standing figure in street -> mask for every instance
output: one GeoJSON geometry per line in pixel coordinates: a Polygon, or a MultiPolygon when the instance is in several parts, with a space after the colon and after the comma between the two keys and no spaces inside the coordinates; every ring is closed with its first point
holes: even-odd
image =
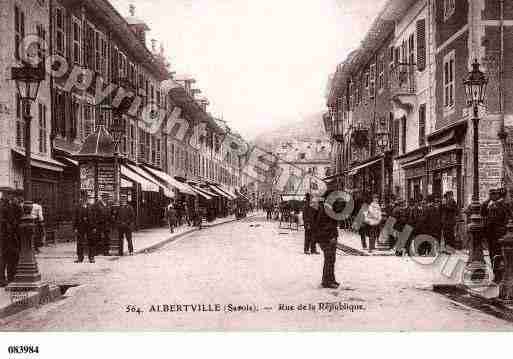
{"type": "Polygon", "coordinates": [[[361,239],[362,249],[367,249],[367,238],[370,229],[368,224],[365,219],[366,219],[368,210],[369,202],[366,196],[363,194],[358,196],[356,203],[358,206],[354,219],[353,223],[353,227],[357,230],[359,234],[361,239]]]}
{"type": "MultiPolygon", "coordinates": [[[[431,194],[427,196],[427,199],[422,208],[422,214],[419,232],[417,234],[427,235],[433,238],[437,241],[439,248],[441,243],[440,241],[441,227],[440,229],[441,216],[439,207],[436,203],[434,195],[431,194]]],[[[419,243],[418,254],[425,255],[432,253],[434,254],[434,249],[431,245],[426,242],[422,242],[424,243],[419,243]]]]}
{"type": "Polygon", "coordinates": [[[194,218],[193,220],[194,214],[194,209],[190,204],[186,202],[184,205],[185,205],[185,220],[188,226],[193,226],[194,224],[194,218]]]}
{"type": "Polygon", "coordinates": [[[305,235],[304,244],[304,254],[319,254],[317,251],[316,244],[313,238],[312,233],[313,217],[315,210],[311,206],[311,197],[308,192],[305,197],[305,202],[303,210],[303,218],[305,235]]]}
{"type": "Polygon", "coordinates": [[[382,212],[381,207],[379,203],[379,196],[375,194],[372,199],[372,201],[368,208],[365,212],[365,222],[368,226],[369,244],[369,252],[372,252],[375,248],[375,244],[377,239],[379,235],[380,225],[382,218],[382,212]]]}
{"type": "Polygon", "coordinates": [[[268,220],[272,220],[272,213],[273,207],[270,201],[265,204],[266,215],[266,219],[268,220]]]}
{"type": "Polygon", "coordinates": [[[117,212],[116,220],[116,224],[118,229],[119,239],[119,256],[124,256],[124,238],[126,238],[128,246],[129,255],[133,255],[132,228],[132,227],[135,222],[135,214],[134,210],[127,202],[127,196],[122,194],[120,206],[117,212]]]}
{"type": "Polygon", "coordinates": [[[2,250],[0,264],[0,287],[6,285],[14,280],[16,273],[16,268],[18,263],[21,246],[20,248],[19,226],[23,212],[22,208],[18,200],[9,195],[7,199],[2,201],[3,212],[2,216],[3,220],[2,236],[1,241],[2,242],[1,249],[2,250]]]}
{"type": "Polygon", "coordinates": [[[313,227],[314,240],[319,244],[324,254],[324,260],[322,280],[322,287],[334,289],[338,288],[340,284],[335,280],[335,267],[338,232],[338,222],[330,216],[328,215],[326,207],[329,208],[329,204],[325,203],[325,201],[333,191],[327,190],[322,196],[318,204],[318,207],[312,215],[315,220],[313,227]]]}
{"type": "Polygon", "coordinates": [[[177,212],[174,206],[174,204],[172,201],[168,206],[166,210],[166,216],[169,227],[171,233],[174,233],[174,230],[176,226],[177,218],[177,212]]]}
{"type": "Polygon", "coordinates": [[[490,198],[482,204],[482,213],[485,220],[484,233],[487,239],[489,255],[493,270],[495,283],[499,283],[502,279],[498,270],[498,259],[501,254],[500,248],[499,239],[505,235],[507,230],[508,211],[505,204],[500,191],[496,189],[490,190],[490,198]]]}
{"type": "Polygon", "coordinates": [[[95,250],[96,228],[96,222],[95,213],[93,209],[93,199],[87,200],[87,195],[83,195],[80,203],[75,210],[73,225],[76,236],[77,244],[77,259],[74,263],[81,263],[84,259],[84,250],[87,246],[87,250],[90,263],[95,263],[95,250]]]}
{"type": "Polygon", "coordinates": [[[33,203],[31,215],[35,217],[35,221],[34,242],[33,240],[35,253],[40,253],[40,248],[44,243],[44,222],[43,209],[41,205],[42,201],[41,198],[37,198],[33,203]]]}
{"type": "MultiPolygon", "coordinates": [[[[444,194],[442,202],[440,207],[441,219],[441,235],[444,241],[444,247],[450,246],[453,247],[455,246],[455,235],[456,217],[458,213],[458,207],[453,195],[453,191],[449,191],[444,194]]],[[[442,249],[445,250],[445,248],[442,249]]]]}
{"type": "Polygon", "coordinates": [[[109,254],[110,244],[110,227],[112,224],[111,220],[112,208],[107,205],[108,195],[102,195],[102,197],[93,205],[93,209],[95,213],[96,221],[96,229],[97,239],[96,243],[97,245],[96,254],[101,253],[106,256],[110,255],[109,254]]]}

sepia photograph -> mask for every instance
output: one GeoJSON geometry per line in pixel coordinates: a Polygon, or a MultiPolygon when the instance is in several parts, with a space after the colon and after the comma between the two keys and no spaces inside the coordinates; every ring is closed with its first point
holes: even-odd
{"type": "Polygon", "coordinates": [[[87,334],[96,333],[128,333],[361,332],[512,332],[513,324],[513,0],[0,0],[0,331],[7,343],[0,351],[6,358],[39,357],[38,337],[20,342],[7,334],[73,332],[81,343],[87,334]]]}

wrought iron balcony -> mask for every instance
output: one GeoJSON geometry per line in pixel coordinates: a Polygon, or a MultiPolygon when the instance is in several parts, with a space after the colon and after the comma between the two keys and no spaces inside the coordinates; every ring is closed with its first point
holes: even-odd
{"type": "Polygon", "coordinates": [[[416,93],[416,89],[415,72],[416,69],[415,64],[402,63],[398,63],[392,68],[391,73],[391,92],[392,96],[408,95],[412,95],[416,93]]]}

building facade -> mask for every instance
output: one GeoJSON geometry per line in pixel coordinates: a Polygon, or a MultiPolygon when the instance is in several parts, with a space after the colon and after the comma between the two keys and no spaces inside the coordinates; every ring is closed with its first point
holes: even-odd
{"type": "MultiPolygon", "coordinates": [[[[25,141],[24,137],[25,121],[23,117],[21,102],[16,89],[15,81],[9,79],[11,67],[18,67],[22,65],[24,40],[27,36],[36,35],[48,41],[50,34],[50,5],[48,1],[36,0],[21,1],[9,0],[1,0],[0,5],[0,31],[2,35],[0,39],[0,70],[3,75],[0,81],[0,145],[0,190],[1,194],[12,193],[20,196],[23,192],[23,173],[25,153],[25,141]]],[[[47,75],[39,89],[37,101],[32,104],[31,111],[32,118],[31,122],[32,176],[32,192],[35,199],[40,197],[46,199],[43,203],[45,211],[53,214],[53,210],[57,205],[58,184],[67,165],[53,159],[50,140],[51,136],[52,103],[51,98],[51,80],[47,75]]],[[[42,46],[37,49],[39,57],[47,55],[48,50],[42,46]]]]}
{"type": "MultiPolygon", "coordinates": [[[[362,75],[361,58],[375,54],[385,43],[389,48],[384,67],[387,92],[383,92],[383,100],[390,103],[387,150],[392,163],[392,177],[382,188],[382,194],[388,192],[406,200],[416,200],[430,194],[439,198],[448,191],[452,191],[462,211],[470,202],[472,190],[472,137],[471,114],[466,102],[464,82],[474,60],[478,61],[489,80],[485,105],[480,109],[479,146],[480,199],[486,199],[489,189],[506,186],[511,190],[511,145],[512,109],[507,97],[511,94],[512,58],[508,49],[512,34],[513,8],[509,2],[498,0],[419,0],[397,1],[391,0],[386,3],[359,48],[338,67],[331,81],[328,102],[329,111],[325,116],[325,124],[337,144],[333,164],[338,180],[338,188],[353,189],[350,178],[356,166],[360,172],[362,166],[351,162],[352,155],[358,152],[351,132],[360,118],[353,99],[359,97],[360,86],[354,87],[354,79],[362,75]]],[[[377,108],[367,116],[367,127],[372,126],[372,119],[382,117],[384,111],[377,108]]],[[[460,215],[460,224],[465,219],[460,215]]]]}
{"type": "MultiPolygon", "coordinates": [[[[10,73],[10,67],[21,65],[18,49],[26,36],[33,34],[44,40],[35,50],[47,65],[47,77],[40,87],[37,100],[32,109],[32,177],[33,196],[42,200],[49,231],[62,239],[69,235],[72,210],[82,194],[117,202],[116,193],[126,194],[137,211],[139,218],[160,220],[158,211],[171,199],[184,194],[212,199],[214,195],[228,201],[243,185],[240,152],[234,149],[245,142],[239,135],[235,136],[225,124],[216,120],[207,110],[208,100],[197,96],[201,91],[194,87],[194,80],[189,77],[177,76],[171,71],[164,50],[155,40],[147,41],[148,25],[136,15],[136,8],[131,4],[125,17],[106,0],[30,0],[26,1],[2,0],[0,4],[1,32],[0,66],[3,73],[10,73]],[[224,187],[227,192],[212,193],[193,191],[190,183],[204,186],[208,183],[224,187]],[[111,146],[100,148],[102,142],[115,140],[117,145],[112,153],[104,152],[111,146]],[[225,138],[233,138],[233,145],[225,138]]],[[[14,82],[2,80],[0,90],[1,141],[0,146],[0,189],[4,192],[23,193],[24,124],[14,82]]]]}

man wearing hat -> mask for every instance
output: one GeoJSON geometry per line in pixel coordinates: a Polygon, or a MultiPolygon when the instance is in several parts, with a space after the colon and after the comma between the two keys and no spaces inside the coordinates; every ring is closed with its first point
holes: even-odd
{"type": "Polygon", "coordinates": [[[483,203],[482,208],[482,215],[484,219],[484,234],[487,239],[490,261],[492,265],[494,274],[494,282],[498,283],[501,279],[500,274],[497,270],[498,259],[496,256],[500,256],[500,250],[499,239],[505,235],[508,216],[508,212],[505,204],[503,200],[501,200],[501,191],[497,189],[490,190],[490,196],[488,200],[483,203]]]}
{"type": "Polygon", "coordinates": [[[453,195],[453,191],[449,191],[444,194],[442,202],[440,206],[441,222],[442,237],[444,238],[445,245],[454,246],[455,244],[455,233],[456,219],[458,212],[458,207],[453,195]]]}
{"type": "Polygon", "coordinates": [[[328,209],[337,213],[335,203],[326,203],[326,201],[333,191],[331,190],[327,190],[321,197],[318,208],[314,214],[314,238],[315,242],[319,243],[324,254],[324,260],[322,280],[322,287],[334,289],[338,288],[340,284],[335,280],[335,267],[338,231],[338,222],[328,214],[328,209]]]}
{"type": "Polygon", "coordinates": [[[81,263],[84,259],[84,249],[87,247],[88,256],[91,263],[95,262],[95,250],[96,222],[95,213],[93,210],[93,199],[88,200],[87,193],[82,193],[81,202],[75,209],[73,225],[76,236],[77,244],[77,259],[74,263],[81,263]]]}
{"type": "Polygon", "coordinates": [[[110,228],[112,224],[112,208],[106,204],[109,200],[109,194],[103,193],[93,206],[93,209],[96,220],[96,230],[97,240],[96,244],[97,248],[97,253],[103,253],[103,255],[108,256],[109,254],[110,242],[110,228]]]}
{"type": "Polygon", "coordinates": [[[118,230],[119,238],[119,256],[124,256],[124,238],[126,238],[128,246],[129,255],[133,255],[132,229],[136,219],[135,212],[133,208],[128,204],[126,195],[122,195],[120,205],[116,213],[116,222],[118,230]]]}
{"type": "Polygon", "coordinates": [[[311,206],[311,196],[309,192],[305,196],[305,203],[303,209],[303,218],[305,234],[304,247],[304,254],[318,254],[315,241],[313,239],[312,234],[313,216],[314,210],[311,206]]]}

